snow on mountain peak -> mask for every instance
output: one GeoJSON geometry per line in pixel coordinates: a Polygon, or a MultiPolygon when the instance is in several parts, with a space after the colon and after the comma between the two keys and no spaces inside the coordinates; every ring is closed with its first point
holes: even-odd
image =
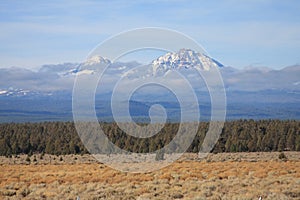
{"type": "Polygon", "coordinates": [[[190,49],[180,49],[179,51],[174,53],[170,52],[152,61],[153,73],[154,75],[159,74],[163,74],[172,69],[193,68],[201,70],[205,70],[208,71],[212,66],[217,67],[222,67],[223,65],[206,55],[201,53],[196,52],[190,49]]]}
{"type": "Polygon", "coordinates": [[[84,63],[84,65],[88,65],[103,64],[101,63],[106,64],[111,64],[111,61],[109,59],[102,57],[99,55],[95,55],[91,57],[84,63]]]}
{"type": "Polygon", "coordinates": [[[99,55],[94,55],[86,60],[85,62],[73,68],[66,72],[62,73],[62,76],[66,76],[83,75],[89,75],[94,74],[97,69],[98,66],[99,68],[99,65],[106,65],[111,64],[111,62],[110,60],[99,55]]]}

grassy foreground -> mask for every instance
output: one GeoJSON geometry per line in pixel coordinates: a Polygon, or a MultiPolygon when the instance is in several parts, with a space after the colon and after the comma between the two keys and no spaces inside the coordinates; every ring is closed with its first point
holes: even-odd
{"type": "Polygon", "coordinates": [[[279,152],[271,153],[233,153],[211,154],[203,160],[197,160],[196,154],[188,154],[178,161],[161,170],[144,174],[136,174],[120,172],[98,163],[89,155],[80,156],[76,155],[59,156],[41,155],[32,156],[29,163],[26,155],[15,158],[0,157],[0,199],[75,199],[79,197],[83,199],[240,199],[258,199],[260,195],[265,199],[300,199],[300,152],[285,152],[287,159],[279,158],[279,152]]]}

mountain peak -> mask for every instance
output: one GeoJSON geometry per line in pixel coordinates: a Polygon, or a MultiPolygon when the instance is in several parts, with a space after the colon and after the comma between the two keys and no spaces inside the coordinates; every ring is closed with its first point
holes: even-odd
{"type": "Polygon", "coordinates": [[[172,69],[193,68],[206,71],[210,70],[211,67],[222,67],[223,65],[206,55],[192,50],[183,48],[183,49],[178,50],[180,51],[174,53],[170,52],[156,59],[151,63],[153,67],[153,73],[156,74],[164,73],[172,69]]]}
{"type": "Polygon", "coordinates": [[[102,63],[105,64],[111,64],[111,61],[110,60],[99,55],[95,55],[87,59],[87,61],[83,64],[86,65],[93,65],[102,63]]]}

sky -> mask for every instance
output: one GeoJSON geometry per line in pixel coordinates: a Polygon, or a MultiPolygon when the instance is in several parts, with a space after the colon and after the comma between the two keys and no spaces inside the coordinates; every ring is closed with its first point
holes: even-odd
{"type": "Polygon", "coordinates": [[[182,0],[124,1],[118,0],[106,1],[78,0],[70,1],[64,0],[42,1],[12,1],[0,0],[0,68],[15,66],[31,69],[35,69],[44,64],[55,64],[67,62],[82,62],[95,47],[106,39],[126,30],[145,27],[158,27],[171,29],[184,33],[198,42],[213,57],[225,65],[238,68],[251,67],[269,67],[275,69],[280,69],[291,65],[300,64],[300,1],[296,0],[262,0],[186,1],[182,0]]]}

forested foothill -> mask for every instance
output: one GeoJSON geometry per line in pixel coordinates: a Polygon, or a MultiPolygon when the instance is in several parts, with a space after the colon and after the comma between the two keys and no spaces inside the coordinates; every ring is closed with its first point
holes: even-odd
{"type": "MultiPolygon", "coordinates": [[[[0,124],[0,155],[5,156],[9,156],[21,154],[35,154],[35,153],[60,155],[71,154],[84,154],[88,152],[81,141],[77,133],[73,122],[44,122],[40,123],[6,123],[0,124]]],[[[221,134],[217,143],[211,151],[215,153],[224,152],[231,152],[282,151],[300,151],[300,121],[296,120],[288,120],[284,121],[278,120],[238,120],[234,121],[226,121],[221,134]]],[[[119,128],[116,123],[100,123],[105,133],[114,144],[123,149],[131,152],[146,153],[155,151],[167,144],[174,138],[177,133],[179,123],[169,123],[165,124],[163,129],[157,134],[150,138],[136,138],[127,134],[119,128]]],[[[199,152],[204,138],[209,126],[209,122],[200,122],[197,134],[187,152],[199,152]]]]}

